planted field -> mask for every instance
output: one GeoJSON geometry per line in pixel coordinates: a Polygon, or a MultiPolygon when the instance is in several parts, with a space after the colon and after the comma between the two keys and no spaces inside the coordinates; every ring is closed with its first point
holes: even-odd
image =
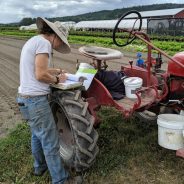
{"type": "MultiPolygon", "coordinates": [[[[112,32],[104,32],[106,33],[100,32],[82,32],[84,31],[79,32],[75,31],[71,31],[71,33],[69,36],[69,42],[75,44],[96,45],[102,46],[105,47],[110,47],[114,48],[119,49],[118,47],[113,44],[112,36],[112,32]]],[[[172,56],[173,55],[178,52],[180,52],[184,50],[184,37],[179,37],[165,36],[161,37],[157,36],[152,36],[151,39],[153,44],[159,48],[163,50],[168,54],[172,56]]],[[[29,38],[37,34],[36,31],[25,31],[13,30],[6,28],[8,29],[5,29],[1,30],[0,35],[4,35],[17,37],[22,38],[29,38]]],[[[133,43],[129,45],[122,48],[122,50],[124,50],[130,52],[147,52],[147,46],[141,41],[137,39],[136,40],[132,42],[133,43]]],[[[120,32],[116,35],[119,36],[120,43],[126,43],[126,38],[122,38],[120,32]]]]}

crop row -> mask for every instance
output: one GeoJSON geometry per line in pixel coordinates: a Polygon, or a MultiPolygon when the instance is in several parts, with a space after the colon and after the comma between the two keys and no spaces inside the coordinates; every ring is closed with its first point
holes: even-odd
{"type": "MultiPolygon", "coordinates": [[[[95,37],[107,37],[111,38],[112,36],[112,30],[108,31],[99,31],[101,30],[97,31],[76,31],[72,29],[70,31],[70,35],[86,36],[95,37]]],[[[178,36],[162,35],[149,35],[149,36],[151,40],[168,41],[172,41],[183,42],[184,40],[184,36],[178,36]]],[[[14,31],[19,31],[19,27],[12,27],[0,26],[0,30],[1,32],[3,31],[7,32],[14,31]]],[[[117,33],[116,35],[123,38],[126,37],[125,35],[121,33],[117,33]]],[[[36,31],[32,30],[23,30],[20,32],[30,32],[34,33],[36,31]]]]}
{"type": "MultiPolygon", "coordinates": [[[[69,42],[72,43],[76,43],[88,45],[97,45],[107,47],[118,48],[113,44],[112,35],[110,36],[112,37],[89,36],[85,36],[70,34],[69,38],[69,42]]],[[[184,42],[170,41],[166,41],[152,40],[152,43],[157,47],[163,50],[167,53],[171,55],[175,54],[177,52],[183,51],[184,49],[184,42]]],[[[147,47],[141,40],[135,39],[132,44],[130,44],[122,49],[125,50],[133,52],[137,52],[139,51],[141,52],[145,52],[147,51],[147,47]]],[[[15,36],[22,37],[26,37],[28,38],[33,36],[36,35],[35,31],[19,31],[13,30],[15,31],[2,31],[1,30],[0,35],[15,36]]],[[[121,43],[126,43],[126,38],[118,38],[118,41],[121,43]]]]}
{"type": "MultiPolygon", "coordinates": [[[[110,32],[90,31],[79,31],[71,30],[70,33],[70,35],[86,36],[99,37],[110,37],[111,39],[112,35],[112,31],[110,32]]],[[[167,41],[176,41],[183,42],[184,40],[184,36],[178,36],[162,35],[163,36],[159,35],[149,35],[150,39],[152,40],[167,41]]],[[[120,33],[116,33],[117,36],[120,37],[126,37],[125,34],[120,33]]]]}

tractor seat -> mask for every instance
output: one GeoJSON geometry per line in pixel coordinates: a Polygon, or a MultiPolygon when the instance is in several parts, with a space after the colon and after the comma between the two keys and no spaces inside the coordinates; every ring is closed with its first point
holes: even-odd
{"type": "Polygon", "coordinates": [[[107,60],[116,59],[120,59],[123,55],[120,51],[112,49],[100,47],[92,46],[84,46],[79,48],[79,52],[85,56],[96,60],[107,60]]]}

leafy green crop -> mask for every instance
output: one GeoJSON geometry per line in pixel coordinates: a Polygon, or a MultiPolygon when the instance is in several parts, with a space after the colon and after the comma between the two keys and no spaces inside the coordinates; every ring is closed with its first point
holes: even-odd
{"type": "MultiPolygon", "coordinates": [[[[105,47],[115,47],[115,46],[112,39],[112,32],[91,32],[81,31],[79,32],[75,31],[71,31],[71,32],[68,39],[71,44],[97,45],[105,47]]],[[[173,55],[178,52],[180,52],[184,50],[184,42],[175,41],[175,38],[180,40],[180,41],[184,39],[184,37],[178,37],[164,36],[162,37],[154,36],[152,42],[154,45],[167,53],[171,55],[173,55]]],[[[6,29],[2,28],[5,30],[1,30],[0,35],[3,36],[9,36],[22,37],[29,38],[37,34],[35,31],[29,31],[25,30],[21,31],[20,30],[16,30],[16,28],[9,29],[9,28],[6,29]]],[[[147,52],[147,47],[145,43],[138,39],[135,39],[132,43],[124,47],[123,46],[123,50],[126,50],[130,52],[147,52]]],[[[126,35],[124,35],[125,37],[124,39],[121,35],[121,33],[117,33],[117,37],[118,43],[126,43],[126,35]]]]}

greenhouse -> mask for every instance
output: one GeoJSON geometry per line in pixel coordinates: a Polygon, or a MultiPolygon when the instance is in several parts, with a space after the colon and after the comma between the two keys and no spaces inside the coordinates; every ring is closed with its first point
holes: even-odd
{"type": "Polygon", "coordinates": [[[32,24],[28,26],[22,26],[18,29],[21,30],[36,30],[37,28],[36,24],[32,24]]]}
{"type": "MultiPolygon", "coordinates": [[[[103,31],[107,30],[111,30],[114,29],[115,26],[118,20],[98,20],[94,21],[82,21],[77,23],[74,28],[77,30],[105,30],[103,31]]],[[[126,20],[122,20],[119,26],[119,28],[126,28],[131,29],[134,24],[135,23],[134,29],[135,28],[137,29],[139,27],[140,21],[135,19],[128,19],[126,20]],[[136,23],[134,22],[136,21],[136,23]]],[[[147,19],[143,19],[142,22],[142,28],[143,30],[147,29],[147,19]]]]}

